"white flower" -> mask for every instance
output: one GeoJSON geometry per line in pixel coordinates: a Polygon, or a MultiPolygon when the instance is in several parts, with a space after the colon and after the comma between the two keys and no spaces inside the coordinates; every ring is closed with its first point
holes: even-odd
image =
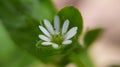
{"type": "Polygon", "coordinates": [[[51,46],[56,49],[59,48],[60,45],[67,45],[72,43],[72,40],[70,40],[72,37],[76,35],[77,31],[77,27],[74,27],[69,30],[68,31],[69,24],[69,20],[65,20],[63,24],[62,29],[60,27],[60,21],[59,16],[55,16],[54,21],[54,28],[53,26],[48,20],[44,19],[44,23],[45,27],[44,27],[40,25],[39,26],[40,30],[42,31],[44,35],[40,34],[39,37],[43,42],[41,44],[45,46],[49,45],[53,45],[51,46]]]}

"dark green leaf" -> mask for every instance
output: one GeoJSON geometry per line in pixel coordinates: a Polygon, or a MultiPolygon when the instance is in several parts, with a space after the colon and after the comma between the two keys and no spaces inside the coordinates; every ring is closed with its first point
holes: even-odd
{"type": "Polygon", "coordinates": [[[67,6],[69,7],[65,7],[58,12],[59,17],[60,15],[61,24],[63,24],[66,19],[67,21],[67,18],[70,22],[70,28],[74,27],[78,27],[77,36],[78,34],[77,39],[78,37],[82,31],[83,27],[83,22],[82,17],[78,9],[75,8],[71,6],[67,6]]]}

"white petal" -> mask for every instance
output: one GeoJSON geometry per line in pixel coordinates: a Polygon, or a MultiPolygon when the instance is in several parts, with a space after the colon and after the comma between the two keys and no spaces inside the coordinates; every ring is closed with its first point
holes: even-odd
{"type": "Polygon", "coordinates": [[[51,40],[47,37],[43,35],[39,35],[39,38],[42,40],[46,41],[50,41],[51,40]]]}
{"type": "Polygon", "coordinates": [[[45,26],[51,34],[54,34],[54,32],[53,28],[51,24],[48,20],[44,19],[44,22],[45,26]]]}
{"type": "Polygon", "coordinates": [[[70,40],[66,40],[61,43],[63,44],[71,44],[73,42],[70,40]]]}
{"type": "Polygon", "coordinates": [[[59,16],[55,16],[54,21],[54,27],[57,32],[60,30],[60,21],[59,16]]]}
{"type": "Polygon", "coordinates": [[[52,46],[53,48],[58,49],[59,45],[58,47],[58,44],[53,43],[52,46]]]}
{"type": "Polygon", "coordinates": [[[67,32],[65,36],[65,40],[67,40],[73,37],[77,32],[77,27],[74,27],[72,28],[67,32]]]}
{"type": "Polygon", "coordinates": [[[51,37],[51,36],[47,30],[42,26],[39,26],[40,29],[46,36],[51,37]]]}
{"type": "Polygon", "coordinates": [[[49,42],[42,42],[42,45],[51,45],[53,43],[49,42]]]}
{"type": "Polygon", "coordinates": [[[66,33],[66,32],[68,29],[69,24],[69,20],[66,20],[63,25],[62,30],[62,34],[66,33]]]}

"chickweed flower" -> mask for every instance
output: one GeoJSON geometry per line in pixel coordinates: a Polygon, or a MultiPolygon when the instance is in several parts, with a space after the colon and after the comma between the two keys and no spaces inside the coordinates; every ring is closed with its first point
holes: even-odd
{"type": "Polygon", "coordinates": [[[44,22],[44,26],[39,25],[39,28],[43,34],[40,34],[39,37],[41,41],[42,39],[42,41],[41,45],[46,46],[50,45],[54,48],[57,49],[62,45],[67,45],[72,43],[72,42],[71,38],[75,36],[77,32],[78,27],[77,29],[77,27],[71,27],[73,28],[69,29],[68,30],[69,26],[70,21],[68,19],[64,21],[62,28],[60,28],[60,21],[59,16],[55,16],[54,20],[54,24],[52,25],[49,21],[45,19],[43,20],[44,22]]]}

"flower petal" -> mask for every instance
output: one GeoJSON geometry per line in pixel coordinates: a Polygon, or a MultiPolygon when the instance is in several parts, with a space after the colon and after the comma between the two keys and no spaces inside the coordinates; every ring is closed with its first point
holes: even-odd
{"type": "Polygon", "coordinates": [[[49,42],[42,42],[41,44],[46,46],[47,45],[51,45],[53,43],[49,42]]]}
{"type": "Polygon", "coordinates": [[[62,34],[63,36],[64,32],[65,34],[68,29],[69,24],[69,20],[66,20],[63,25],[62,30],[62,34]]]}
{"type": "Polygon", "coordinates": [[[79,28],[76,27],[71,28],[68,32],[67,32],[65,36],[65,40],[67,40],[71,38],[77,33],[77,29],[79,28]]]}
{"type": "Polygon", "coordinates": [[[46,36],[51,37],[51,36],[47,30],[42,26],[39,26],[40,29],[46,36]]]}
{"type": "Polygon", "coordinates": [[[52,46],[53,48],[58,49],[59,45],[58,47],[58,44],[53,43],[52,46]]]}
{"type": "Polygon", "coordinates": [[[39,35],[39,38],[42,40],[46,41],[50,41],[51,40],[47,37],[43,35],[39,35]]]}
{"type": "Polygon", "coordinates": [[[55,16],[54,21],[54,27],[57,32],[59,32],[60,28],[60,21],[59,16],[55,16]]]}
{"type": "Polygon", "coordinates": [[[63,44],[71,44],[72,42],[72,40],[66,40],[61,43],[63,44]]]}
{"type": "Polygon", "coordinates": [[[44,19],[44,24],[45,26],[51,34],[54,34],[53,26],[51,24],[48,20],[44,19]]]}

